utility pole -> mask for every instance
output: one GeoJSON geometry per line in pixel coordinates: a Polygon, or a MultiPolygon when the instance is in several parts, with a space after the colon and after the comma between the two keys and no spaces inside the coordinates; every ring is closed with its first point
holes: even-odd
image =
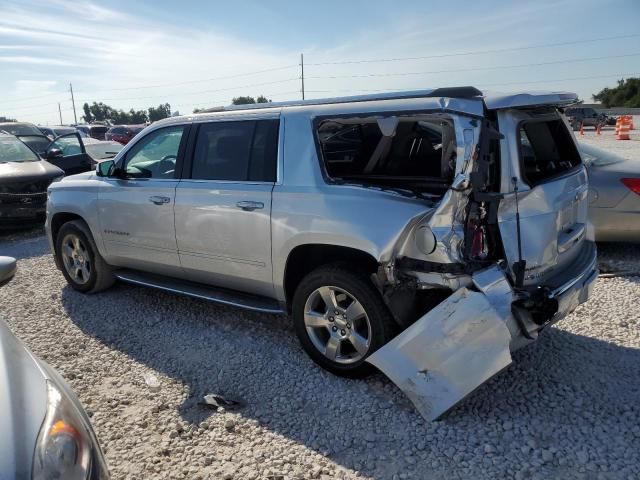
{"type": "Polygon", "coordinates": [[[60,102],[58,102],[59,116],[60,121],[60,125],[63,125],[61,111],[61,106],[60,102]]]}
{"type": "Polygon", "coordinates": [[[72,104],[73,105],[74,119],[75,124],[77,125],[77,118],[75,104],[74,96],[71,82],[70,84],[70,89],[72,104]]]}
{"type": "Polygon", "coordinates": [[[302,53],[301,53],[300,57],[301,75],[301,87],[302,99],[304,102],[305,98],[305,94],[304,75],[304,57],[302,53]]]}

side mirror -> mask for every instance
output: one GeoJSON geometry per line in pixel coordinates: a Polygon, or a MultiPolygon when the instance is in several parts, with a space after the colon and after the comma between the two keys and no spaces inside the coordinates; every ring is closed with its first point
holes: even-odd
{"type": "Polygon", "coordinates": [[[100,177],[108,177],[113,175],[115,168],[115,162],[112,160],[106,160],[97,164],[96,169],[96,175],[100,177]]]}
{"type": "Polygon", "coordinates": [[[3,285],[11,280],[15,274],[16,268],[17,263],[15,258],[9,257],[0,256],[0,286],[3,285]]]}
{"type": "Polygon", "coordinates": [[[52,148],[48,150],[47,151],[45,157],[48,159],[58,159],[63,158],[63,153],[61,149],[57,148],[52,148]]]}

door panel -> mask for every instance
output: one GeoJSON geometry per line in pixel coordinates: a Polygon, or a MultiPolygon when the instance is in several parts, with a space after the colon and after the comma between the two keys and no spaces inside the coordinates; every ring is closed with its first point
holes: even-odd
{"type": "Polygon", "coordinates": [[[147,179],[119,179],[109,178],[104,180],[99,193],[99,215],[103,239],[109,260],[116,265],[158,273],[179,274],[180,263],[178,258],[174,222],[174,203],[177,180],[147,179]]]}
{"type": "Polygon", "coordinates": [[[175,210],[177,246],[182,267],[188,279],[266,296],[273,296],[270,228],[272,183],[249,183],[214,181],[183,180],[177,186],[175,210]]]}
{"type": "Polygon", "coordinates": [[[84,145],[78,132],[59,136],[48,146],[47,151],[54,149],[60,149],[62,152],[62,157],[47,159],[48,162],[62,169],[66,175],[71,175],[88,171],[93,170],[93,162],[91,158],[87,153],[84,145]]]}
{"type": "Polygon", "coordinates": [[[182,272],[180,267],[175,236],[174,211],[175,192],[178,182],[177,178],[188,136],[189,127],[185,125],[174,125],[152,130],[134,144],[117,164],[112,177],[104,178],[99,193],[99,216],[103,238],[109,262],[115,265],[168,275],[180,276],[182,272]]]}

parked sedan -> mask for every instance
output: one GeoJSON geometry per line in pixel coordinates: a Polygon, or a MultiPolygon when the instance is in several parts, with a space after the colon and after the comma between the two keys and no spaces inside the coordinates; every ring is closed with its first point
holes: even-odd
{"type": "Polygon", "coordinates": [[[7,226],[19,226],[36,222],[44,222],[48,186],[53,182],[59,180],[64,176],[64,172],[55,166],[43,160],[16,137],[5,133],[0,133],[0,225],[7,226]]]}
{"type": "Polygon", "coordinates": [[[581,143],[579,147],[584,162],[588,169],[590,197],[589,214],[591,220],[594,225],[596,240],[601,241],[630,242],[640,242],[640,159],[632,160],[625,159],[609,152],[581,143]]]}
{"type": "MultiPolygon", "coordinates": [[[[59,374],[43,361],[36,357],[12,332],[4,321],[0,319],[0,420],[2,427],[0,438],[0,479],[79,479],[106,480],[109,476],[105,460],[87,415],[77,398],[59,374]]],[[[0,257],[0,285],[8,283],[17,268],[15,259],[8,257],[0,257]]]]}
{"type": "Polygon", "coordinates": [[[134,137],[146,127],[143,125],[121,125],[110,128],[106,133],[105,140],[111,140],[116,141],[124,145],[125,145],[134,137]]]}

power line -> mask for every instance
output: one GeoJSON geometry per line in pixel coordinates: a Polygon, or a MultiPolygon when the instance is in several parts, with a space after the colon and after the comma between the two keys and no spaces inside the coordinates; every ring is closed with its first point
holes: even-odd
{"type": "MultiPolygon", "coordinates": [[[[271,82],[265,82],[231,87],[219,89],[214,89],[195,92],[183,93],[178,94],[172,93],[159,94],[148,96],[144,96],[113,98],[100,98],[99,102],[116,101],[145,100],[172,97],[186,97],[221,92],[236,90],[247,88],[285,83],[299,80],[299,77],[289,79],[279,80],[271,82]]],[[[19,111],[32,110],[36,108],[41,108],[42,104],[37,104],[26,107],[12,108],[11,111],[19,111]]],[[[95,100],[86,100],[87,96],[86,95],[84,100],[79,101],[79,104],[87,103],[95,100]]],[[[98,101],[98,96],[93,97],[98,101]]],[[[78,96],[84,96],[82,94],[78,96]]]]}
{"type": "Polygon", "coordinates": [[[535,63],[510,65],[493,66],[462,69],[435,70],[416,72],[377,73],[367,74],[343,75],[315,76],[307,76],[306,79],[333,79],[356,78],[385,77],[423,75],[446,73],[468,72],[472,72],[484,70],[493,70],[509,68],[515,68],[561,64],[608,59],[621,58],[636,56],[640,56],[640,53],[625,54],[611,56],[593,57],[574,59],[568,59],[556,61],[535,63]]]}
{"type": "Polygon", "coordinates": [[[370,63],[377,63],[431,59],[494,53],[498,53],[510,51],[518,51],[550,47],[562,46],[610,40],[628,38],[639,37],[640,34],[630,34],[626,35],[620,35],[614,36],[555,43],[541,44],[523,47],[513,47],[497,49],[481,50],[463,52],[447,54],[430,55],[426,56],[403,57],[376,59],[326,62],[308,63],[305,65],[312,66],[335,65],[357,64],[370,63]]]}
{"type": "MultiPolygon", "coordinates": [[[[278,67],[241,73],[232,75],[215,77],[205,79],[173,83],[160,84],[156,85],[149,85],[133,87],[128,87],[103,90],[98,90],[101,92],[105,92],[140,89],[153,88],[168,86],[177,86],[210,81],[229,79],[237,78],[282,70],[294,68],[298,68],[298,65],[287,65],[278,67]]],[[[17,98],[4,102],[3,100],[2,105],[15,103],[27,100],[27,101],[44,98],[63,95],[67,92],[57,92],[33,97],[25,97],[17,98]]]]}
{"type": "MultiPolygon", "coordinates": [[[[606,75],[589,76],[542,80],[537,80],[522,82],[512,82],[496,84],[486,84],[485,87],[518,85],[537,84],[581,80],[608,78],[618,78],[621,76],[633,76],[640,75],[640,73],[614,73],[606,75]]],[[[307,90],[307,93],[321,93],[344,92],[370,92],[372,93],[393,91],[393,88],[379,89],[366,89],[355,88],[351,89],[314,90],[307,90]]],[[[425,89],[424,84],[419,86],[411,87],[403,87],[403,90],[416,90],[425,89]]],[[[478,85],[476,86],[480,87],[483,85],[478,85]]]]}

